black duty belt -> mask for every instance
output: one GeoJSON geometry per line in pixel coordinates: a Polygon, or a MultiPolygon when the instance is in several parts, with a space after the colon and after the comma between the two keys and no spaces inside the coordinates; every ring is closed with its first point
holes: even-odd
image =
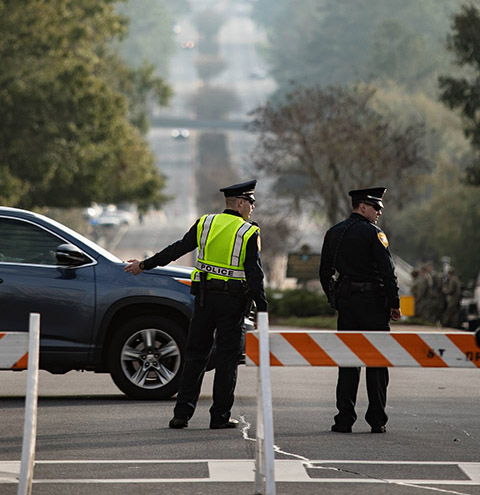
{"type": "Polygon", "coordinates": [[[246,283],[242,281],[238,280],[232,280],[208,279],[205,284],[205,288],[207,291],[224,292],[238,292],[244,290],[246,287],[246,283]]]}
{"type": "Polygon", "coordinates": [[[351,292],[356,292],[377,291],[381,290],[384,288],[383,284],[368,282],[357,282],[351,281],[350,284],[350,288],[351,292]]]}

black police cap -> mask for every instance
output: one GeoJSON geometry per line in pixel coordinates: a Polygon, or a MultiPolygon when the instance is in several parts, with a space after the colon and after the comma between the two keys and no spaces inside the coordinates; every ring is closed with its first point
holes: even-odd
{"type": "Polygon", "coordinates": [[[254,191],[257,181],[258,180],[252,180],[242,183],[236,184],[226,187],[220,189],[220,192],[224,193],[225,197],[239,197],[247,199],[255,200],[254,195],[254,191]]]}
{"type": "Polygon", "coordinates": [[[355,190],[349,191],[348,195],[349,194],[353,200],[361,201],[365,200],[367,202],[378,204],[382,209],[384,206],[382,200],[384,194],[387,189],[386,187],[377,187],[375,188],[371,188],[355,190]]]}

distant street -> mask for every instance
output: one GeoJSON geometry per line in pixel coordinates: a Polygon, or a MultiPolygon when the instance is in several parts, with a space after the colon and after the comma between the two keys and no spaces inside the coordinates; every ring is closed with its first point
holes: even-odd
{"type": "MultiPolygon", "coordinates": [[[[232,166],[237,170],[241,178],[247,179],[253,176],[248,156],[255,144],[255,136],[240,127],[248,118],[248,112],[265,102],[275,86],[273,80],[267,77],[264,63],[257,52],[256,45],[264,38],[247,14],[250,7],[247,3],[240,9],[234,9],[225,1],[225,15],[230,16],[220,32],[219,40],[222,55],[228,63],[228,68],[211,84],[227,87],[235,91],[242,103],[241,109],[230,116],[231,124],[215,126],[213,122],[207,122],[203,128],[200,121],[189,129],[190,135],[187,139],[173,139],[169,124],[187,124],[194,119],[188,104],[189,99],[201,83],[198,79],[194,63],[197,53],[193,50],[178,49],[171,62],[169,79],[175,91],[175,95],[169,107],[155,110],[154,118],[160,125],[151,128],[149,140],[157,159],[157,163],[167,182],[165,194],[171,198],[162,211],[146,216],[144,224],[129,227],[110,248],[119,257],[126,260],[134,257],[140,259],[159,250],[182,236],[201,213],[196,210],[196,196],[203,193],[196,188],[195,173],[198,166],[196,142],[200,132],[223,132],[227,134],[232,166]]],[[[182,29],[177,38],[178,44],[188,39],[197,40],[198,36],[189,19],[179,20],[182,29]]],[[[175,263],[182,265],[192,265],[192,256],[185,256],[175,263]]],[[[208,5],[216,2],[203,2],[203,8],[208,5]]]]}

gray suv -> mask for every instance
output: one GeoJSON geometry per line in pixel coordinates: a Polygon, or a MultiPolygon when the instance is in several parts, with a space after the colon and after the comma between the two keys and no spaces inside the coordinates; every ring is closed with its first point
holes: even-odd
{"type": "Polygon", "coordinates": [[[36,312],[41,314],[40,368],[60,375],[71,370],[84,370],[98,372],[109,372],[117,386],[129,397],[139,399],[158,399],[169,398],[177,392],[189,321],[193,308],[193,297],[189,292],[190,269],[179,267],[155,268],[138,277],[127,276],[124,272],[125,263],[83,236],[47,217],[19,209],[0,207],[0,331],[28,331],[29,313],[36,312]]]}

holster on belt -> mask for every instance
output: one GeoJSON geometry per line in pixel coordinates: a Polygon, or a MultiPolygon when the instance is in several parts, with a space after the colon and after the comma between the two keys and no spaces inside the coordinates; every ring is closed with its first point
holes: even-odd
{"type": "Polygon", "coordinates": [[[200,272],[199,275],[200,280],[199,285],[199,292],[197,297],[199,298],[199,303],[200,307],[203,307],[205,303],[206,284],[207,280],[207,273],[205,272],[200,272]]]}
{"type": "Polygon", "coordinates": [[[254,307],[254,303],[253,299],[249,290],[247,289],[246,293],[245,294],[246,301],[245,302],[245,309],[244,314],[247,318],[250,315],[254,307]]]}

